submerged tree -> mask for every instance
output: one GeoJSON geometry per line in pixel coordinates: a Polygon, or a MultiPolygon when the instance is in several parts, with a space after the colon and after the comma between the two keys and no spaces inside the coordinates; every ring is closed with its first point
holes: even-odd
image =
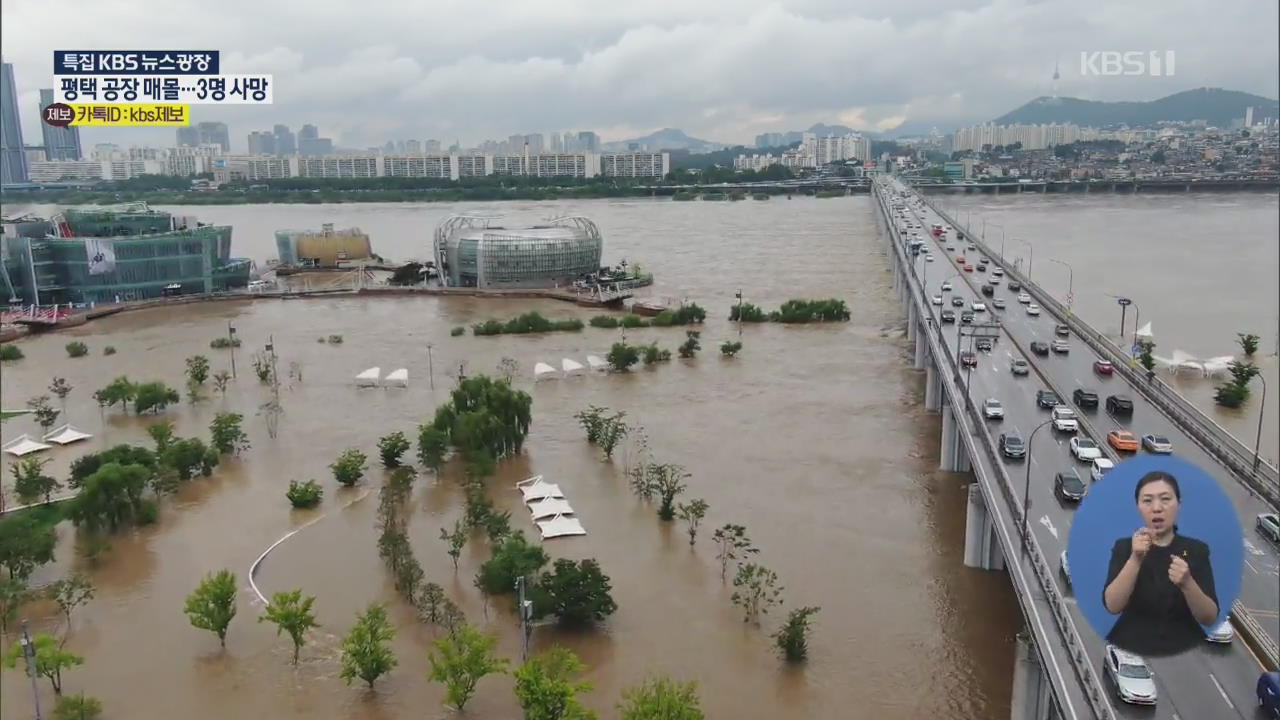
{"type": "Polygon", "coordinates": [[[721,562],[722,580],[725,579],[729,562],[743,559],[747,556],[760,552],[754,546],[748,537],[744,526],[735,524],[727,524],[714,531],[713,540],[717,549],[716,558],[721,562]]]}
{"type": "MultiPolygon", "coordinates": [[[[53,636],[46,634],[39,634],[31,640],[34,648],[34,671],[36,676],[48,678],[56,695],[62,695],[62,671],[83,664],[83,657],[62,649],[61,644],[53,636]]],[[[25,658],[22,640],[15,640],[10,647],[4,659],[5,666],[11,669],[17,667],[19,661],[25,658]]],[[[29,667],[27,673],[32,672],[29,667]]]]}
{"type": "Polygon", "coordinates": [[[780,597],[783,588],[777,585],[778,575],[773,571],[752,562],[740,566],[733,582],[736,589],[731,598],[734,603],[741,606],[744,611],[744,622],[753,621],[759,624],[759,616],[768,612],[769,608],[781,602],[780,597]]]}
{"type": "Polygon", "coordinates": [[[810,618],[819,611],[820,607],[809,606],[795,609],[789,613],[785,624],[773,636],[775,644],[785,659],[790,662],[798,662],[804,660],[807,656],[807,641],[810,630],[810,618]]]}
{"type": "Polygon", "coordinates": [[[277,626],[277,634],[284,632],[289,635],[294,646],[292,660],[293,664],[297,666],[300,648],[305,644],[305,632],[319,626],[312,609],[315,600],[314,596],[303,597],[300,588],[292,591],[274,593],[262,616],[258,618],[259,622],[271,622],[277,626]]]}
{"type": "Polygon", "coordinates": [[[496,656],[495,651],[497,640],[495,636],[484,634],[467,624],[462,624],[452,633],[435,641],[434,651],[429,654],[430,669],[428,679],[445,685],[448,702],[461,711],[474,693],[477,682],[489,674],[505,674],[509,661],[496,656]]]}
{"type": "Polygon", "coordinates": [[[563,647],[556,647],[546,652],[531,658],[515,671],[516,684],[515,691],[526,720],[595,720],[596,714],[583,706],[578,696],[592,689],[591,683],[574,679],[585,671],[585,666],[571,650],[563,647]]]}
{"type": "Polygon", "coordinates": [[[699,498],[686,503],[680,503],[676,508],[678,517],[687,523],[687,528],[691,547],[695,544],[698,528],[701,522],[709,508],[709,504],[704,500],[699,498]]]}
{"type": "Polygon", "coordinates": [[[357,619],[356,623],[345,637],[342,644],[342,667],[341,676],[349,684],[357,677],[372,687],[377,678],[395,668],[398,662],[388,644],[394,639],[395,629],[388,620],[385,605],[371,604],[357,619]]]}
{"type": "Polygon", "coordinates": [[[73,611],[93,598],[95,593],[95,588],[87,576],[82,573],[76,572],[67,578],[56,581],[46,588],[46,595],[57,604],[66,621],[68,634],[71,626],[71,616],[73,611]]]}
{"type": "Polygon", "coordinates": [[[664,677],[646,679],[641,685],[623,690],[623,701],[619,704],[620,720],[704,720],[705,716],[700,706],[696,682],[679,683],[664,677]]]}
{"type": "Polygon", "coordinates": [[[225,569],[205,577],[185,601],[184,611],[193,627],[210,631],[217,635],[221,646],[225,648],[225,638],[230,623],[236,614],[236,601],[237,587],[235,574],[225,569]]]}

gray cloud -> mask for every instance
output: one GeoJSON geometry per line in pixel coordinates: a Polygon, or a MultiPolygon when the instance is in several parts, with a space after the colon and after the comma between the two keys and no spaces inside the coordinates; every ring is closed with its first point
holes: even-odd
{"type": "MultiPolygon", "coordinates": [[[[1054,62],[1060,63],[1059,94],[1107,100],[1150,99],[1193,87],[1218,86],[1275,96],[1278,79],[1277,3],[1248,0],[1143,0],[1121,3],[1092,0],[1078,2],[873,0],[869,1],[659,0],[643,3],[602,3],[585,0],[524,0],[506,3],[418,2],[386,0],[306,5],[268,0],[144,2],[140,0],[5,0],[2,28],[6,60],[15,64],[26,138],[38,138],[36,90],[50,85],[53,49],[160,47],[179,37],[187,47],[221,49],[227,71],[273,73],[276,104],[266,107],[196,106],[195,120],[224,120],[231,125],[234,147],[242,149],[249,130],[312,122],[341,146],[363,147],[401,138],[477,141],[517,133],[592,128],[610,140],[671,126],[711,140],[749,142],[757,132],[801,128],[820,120],[885,131],[903,122],[951,126],[990,119],[1050,90],[1054,62]],[[1179,58],[1175,77],[1082,77],[1079,52],[1096,50],[1174,50],[1179,58]],[[56,23],[57,33],[35,32],[56,23]]],[[[86,131],[87,142],[166,143],[174,136],[168,129],[86,131]]]]}

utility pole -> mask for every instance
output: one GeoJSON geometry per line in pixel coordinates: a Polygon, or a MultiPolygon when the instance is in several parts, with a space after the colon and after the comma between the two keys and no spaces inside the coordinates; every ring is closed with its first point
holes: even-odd
{"type": "Polygon", "coordinates": [[[743,320],[742,313],[742,306],[743,294],[741,288],[739,288],[736,294],[738,314],[737,319],[739,339],[742,335],[742,324],[743,320]]]}
{"type": "Polygon", "coordinates": [[[428,356],[429,362],[429,374],[430,388],[434,391],[434,377],[433,368],[432,351],[433,343],[427,343],[428,356]]]}
{"type": "Polygon", "coordinates": [[[24,619],[21,624],[22,628],[22,635],[20,641],[31,681],[35,714],[36,720],[42,720],[42,714],[40,706],[35,661],[35,648],[28,632],[28,621],[24,619]]]}
{"type": "Polygon", "coordinates": [[[525,587],[525,579],[522,575],[516,579],[516,588],[518,595],[518,608],[522,639],[522,662],[527,661],[530,637],[532,630],[531,624],[532,616],[532,601],[526,600],[525,587]]]}
{"type": "Polygon", "coordinates": [[[228,332],[229,348],[231,356],[231,370],[233,379],[236,378],[235,349],[235,344],[236,340],[235,336],[236,330],[228,319],[228,332]]]}

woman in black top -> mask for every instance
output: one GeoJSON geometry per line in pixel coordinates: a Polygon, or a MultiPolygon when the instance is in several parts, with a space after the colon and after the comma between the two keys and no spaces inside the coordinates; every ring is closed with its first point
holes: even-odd
{"type": "Polygon", "coordinates": [[[1163,472],[1151,472],[1141,478],[1135,491],[1135,500],[1145,525],[1130,537],[1116,540],[1102,597],[1107,611],[1121,615],[1106,638],[1112,643],[1136,654],[1154,656],[1174,654],[1191,648],[1206,638],[1203,627],[1214,623],[1219,613],[1208,546],[1202,541],[1177,534],[1176,522],[1181,502],[1179,485],[1173,476],[1163,472]]]}

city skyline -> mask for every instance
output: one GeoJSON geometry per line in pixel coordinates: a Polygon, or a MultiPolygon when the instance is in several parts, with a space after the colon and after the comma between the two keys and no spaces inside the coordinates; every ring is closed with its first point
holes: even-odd
{"type": "MultiPolygon", "coordinates": [[[[269,107],[196,107],[193,121],[224,121],[233,128],[233,151],[244,152],[248,131],[314,123],[340,147],[364,148],[397,139],[430,138],[466,146],[512,134],[590,127],[605,143],[640,136],[668,126],[714,142],[750,145],[758,133],[799,130],[821,121],[879,133],[903,126],[919,131],[985,122],[1037,96],[1053,94],[1103,100],[1147,100],[1197,86],[1225,87],[1270,96],[1277,84],[1276,5],[1235,1],[1208,7],[1192,2],[1026,4],[1013,2],[873,3],[857,11],[835,2],[745,2],[729,12],[715,4],[661,3],[640,9],[600,8],[569,0],[521,5],[518,12],[496,13],[475,8],[419,6],[381,0],[310,17],[270,4],[233,2],[213,6],[194,3],[177,12],[138,14],[136,21],[113,33],[112,46],[150,48],[155,37],[183,37],[186,44],[222,50],[224,71],[273,73],[276,104],[269,107]],[[1171,77],[1085,77],[1076,61],[1080,51],[1133,49],[1178,51],[1177,75],[1171,77]],[[1207,43],[1201,30],[1210,25],[1236,38],[1232,43],[1207,43]],[[422,26],[452,28],[429,45],[417,41],[422,26]],[[233,29],[229,19],[250,17],[261,22],[233,29]]],[[[15,68],[25,138],[37,137],[38,89],[50,86],[52,49],[101,46],[99,30],[121,7],[79,8],[61,21],[56,42],[32,32],[59,3],[6,2],[5,55],[15,68]]],[[[163,129],[93,129],[84,133],[84,142],[159,144],[163,129]]]]}

